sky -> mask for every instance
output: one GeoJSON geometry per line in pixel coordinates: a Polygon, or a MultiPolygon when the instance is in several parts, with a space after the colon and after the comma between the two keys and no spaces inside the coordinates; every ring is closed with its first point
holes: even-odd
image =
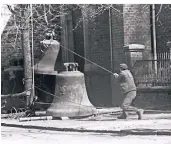
{"type": "MultiPolygon", "coordinates": [[[[8,9],[6,5],[4,4],[5,5],[1,5],[1,21],[0,19],[1,25],[1,34],[2,34],[4,27],[5,29],[6,24],[8,21],[11,15],[11,13],[8,9]]],[[[13,5],[12,4],[12,6],[13,6],[13,5]]]]}

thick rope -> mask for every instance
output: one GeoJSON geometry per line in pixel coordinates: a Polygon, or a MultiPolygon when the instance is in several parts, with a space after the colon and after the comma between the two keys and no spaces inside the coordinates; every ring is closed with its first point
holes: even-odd
{"type": "Polygon", "coordinates": [[[69,49],[64,47],[65,46],[60,45],[61,47],[67,50],[76,55],[89,62],[104,70],[111,74],[113,74],[113,72],[107,69],[102,66],[101,66],[98,64],[84,57],[69,49]]]}

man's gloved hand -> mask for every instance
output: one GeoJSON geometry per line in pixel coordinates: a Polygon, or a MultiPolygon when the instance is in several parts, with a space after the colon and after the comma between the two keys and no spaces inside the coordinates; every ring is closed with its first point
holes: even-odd
{"type": "Polygon", "coordinates": [[[112,74],[116,77],[120,76],[116,73],[112,74]]]}

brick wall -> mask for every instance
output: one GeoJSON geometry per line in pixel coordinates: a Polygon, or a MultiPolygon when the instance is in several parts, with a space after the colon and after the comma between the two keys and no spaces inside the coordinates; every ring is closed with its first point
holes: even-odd
{"type": "Polygon", "coordinates": [[[167,51],[167,48],[166,43],[169,41],[171,41],[171,5],[168,5],[164,4],[163,3],[162,8],[160,4],[156,5],[155,6],[156,12],[155,10],[156,18],[156,35],[157,47],[157,51],[167,51]]]}
{"type": "MultiPolygon", "coordinates": [[[[84,57],[84,41],[83,26],[83,22],[82,13],[80,9],[75,9],[72,13],[73,19],[72,17],[73,21],[73,29],[74,45],[74,51],[78,54],[84,57]]],[[[76,63],[77,62],[79,65],[79,69],[82,73],[84,70],[84,59],[76,55],[74,55],[74,59],[76,63]]]]}
{"type": "MultiPolygon", "coordinates": [[[[129,4],[125,4],[123,7],[123,11],[124,27],[124,43],[125,45],[132,44],[140,44],[145,45],[145,48],[147,52],[146,54],[150,53],[151,51],[151,35],[150,18],[150,5],[142,5],[138,4],[138,5],[129,4]]],[[[149,55],[147,55],[146,58],[149,58],[151,54],[149,55]]]]}
{"type": "MultiPolygon", "coordinates": [[[[89,7],[90,9],[88,14],[90,19],[84,21],[84,28],[86,28],[84,35],[84,39],[85,45],[84,49],[86,58],[109,70],[111,70],[110,51],[110,41],[109,20],[109,13],[107,10],[93,18],[90,17],[90,16],[96,8],[94,4],[89,7]]],[[[92,64],[87,61],[85,61],[85,65],[84,69],[86,81],[86,86],[89,97],[92,103],[96,106],[106,106],[111,105],[112,101],[111,100],[111,84],[110,73],[107,72],[98,67],[93,64],[92,64]]]]}
{"type": "Polygon", "coordinates": [[[113,8],[111,8],[111,21],[112,37],[112,41],[113,57],[113,64],[114,70],[117,70],[119,66],[119,64],[125,61],[124,53],[123,49],[124,43],[124,33],[123,12],[123,5],[113,5],[113,8]]]}
{"type": "MultiPolygon", "coordinates": [[[[119,72],[119,64],[124,62],[125,58],[123,48],[124,44],[124,40],[123,17],[123,5],[112,5],[111,12],[111,30],[112,52],[112,62],[113,72],[119,72]]],[[[111,80],[112,100],[112,105],[114,106],[118,106],[120,105],[123,98],[122,97],[120,94],[119,87],[118,83],[115,80],[113,76],[111,76],[111,80]]]]}
{"type": "MultiPolygon", "coordinates": [[[[87,30],[88,35],[87,40],[88,38],[88,47],[85,52],[87,57],[88,58],[92,61],[106,68],[106,69],[110,69],[111,68],[110,59],[110,40],[109,23],[109,15],[107,10],[101,14],[97,16],[93,19],[90,19],[88,22],[88,32],[87,30]]],[[[95,72],[97,68],[98,70],[99,68],[93,65],[94,70],[95,72]]],[[[105,71],[100,69],[101,72],[103,73],[107,73],[105,71]]],[[[88,71],[87,68],[86,71],[88,71]]],[[[85,63],[88,64],[90,63],[85,63]]]]}
{"type": "Polygon", "coordinates": [[[171,90],[167,88],[163,87],[162,88],[154,89],[147,88],[145,89],[138,89],[137,96],[135,100],[135,106],[145,109],[152,110],[156,109],[161,110],[170,110],[171,108],[171,90]]]}
{"type": "Polygon", "coordinates": [[[113,66],[115,71],[119,65],[119,63],[126,62],[123,46],[125,45],[132,44],[141,44],[145,45],[146,49],[145,53],[144,54],[145,58],[150,58],[151,56],[151,40],[150,11],[150,5],[135,5],[128,4],[124,5],[114,5],[111,9],[112,13],[111,18],[112,16],[112,36],[113,56],[113,66]]]}

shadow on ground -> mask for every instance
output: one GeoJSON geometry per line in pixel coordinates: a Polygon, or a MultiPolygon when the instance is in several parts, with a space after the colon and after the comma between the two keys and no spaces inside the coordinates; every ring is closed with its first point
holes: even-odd
{"type": "Polygon", "coordinates": [[[1,123],[1,126],[12,127],[19,128],[30,129],[47,130],[55,131],[70,132],[83,132],[100,133],[105,133],[103,134],[111,133],[117,135],[123,135],[121,136],[126,135],[171,135],[171,130],[169,129],[134,129],[112,130],[92,130],[81,128],[75,128],[77,129],[71,128],[63,128],[49,127],[33,126],[25,125],[21,125],[11,124],[1,123]]]}

